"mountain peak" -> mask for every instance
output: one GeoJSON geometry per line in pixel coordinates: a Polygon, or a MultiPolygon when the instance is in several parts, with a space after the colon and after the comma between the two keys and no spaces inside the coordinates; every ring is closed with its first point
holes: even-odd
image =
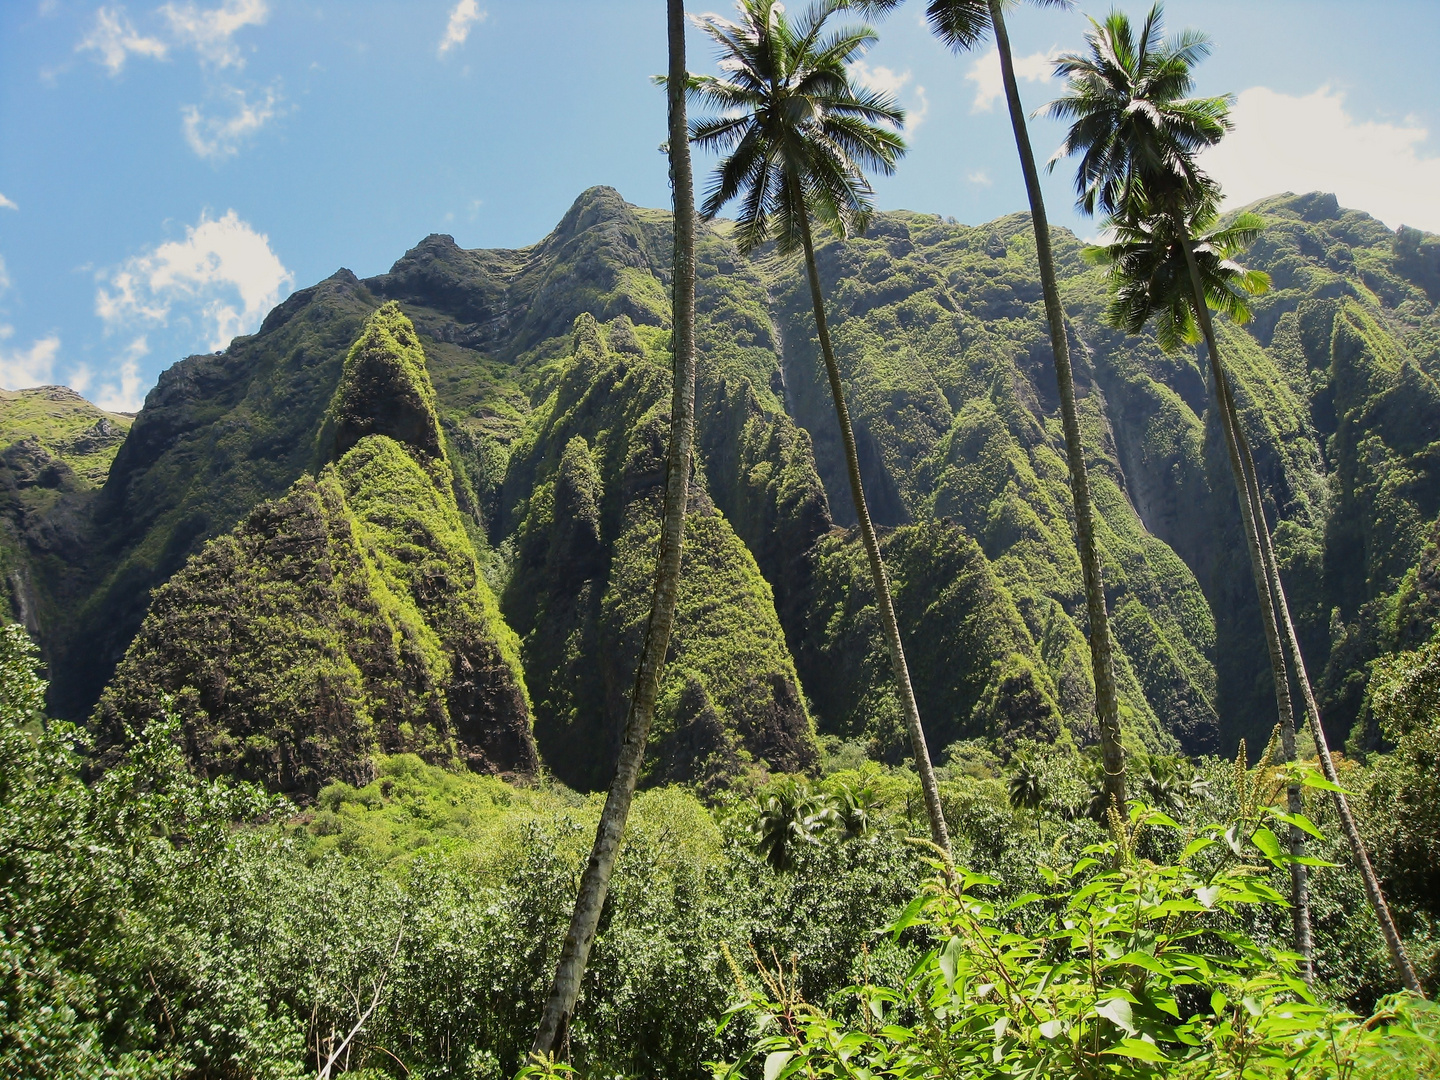
{"type": "Polygon", "coordinates": [[[395,301],[387,301],[370,316],[348,354],[321,439],[322,453],[336,460],[367,435],[384,434],[431,459],[443,458],[442,442],[433,389],[425,366],[425,355],[414,328],[395,301]]]}

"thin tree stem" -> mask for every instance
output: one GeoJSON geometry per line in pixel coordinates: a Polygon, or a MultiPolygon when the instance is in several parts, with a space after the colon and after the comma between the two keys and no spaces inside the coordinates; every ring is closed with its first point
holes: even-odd
{"type": "Polygon", "coordinates": [[[1094,537],[1094,513],[1077,414],[1073,376],[1042,191],[1016,82],[1011,49],[1000,0],[988,0],[1012,126],[1029,199],[1038,263],[1057,379],[1076,525],[1076,535],[1085,587],[1090,646],[1101,745],[1104,764],[1106,800],[1124,816],[1127,804],[1125,754],[1122,743],[1112,645],[1100,560],[1094,537]]]}
{"type": "Polygon", "coordinates": [[[614,778],[606,800],[533,1049],[537,1053],[553,1053],[563,1044],[604,903],[616,855],[635,791],[653,717],[678,599],[685,515],[690,485],[694,429],[695,333],[695,215],[691,161],[685,103],[686,82],[683,0],[667,0],[669,67],[667,86],[669,110],[669,152],[674,211],[673,366],[671,421],[661,538],[652,604],[614,778]]]}
{"type": "Polygon", "coordinates": [[[799,191],[793,191],[794,205],[803,209],[799,216],[806,267],[818,336],[840,429],[853,501],[875,588],[876,601],[890,654],[916,766],[928,812],[933,842],[949,855],[950,844],[936,780],[912,686],[886,572],[863,490],[855,438],[825,316],[809,221],[799,191]]]}
{"type": "MultiPolygon", "coordinates": [[[[1179,231],[1195,295],[1196,310],[1210,355],[1227,441],[1232,453],[1232,468],[1242,489],[1242,515],[1252,519],[1246,529],[1255,528],[1251,559],[1259,560],[1266,590],[1261,609],[1269,607],[1281,645],[1293,666],[1325,778],[1340,787],[1324,730],[1323,723],[1303,661],[1268,532],[1258,500],[1258,490],[1248,444],[1239,428],[1228,381],[1220,361],[1213,327],[1198,268],[1186,230],[1179,231]],[[1245,461],[1249,459],[1248,477],[1245,461]]],[[[1336,789],[1332,794],[1336,810],[1395,966],[1403,985],[1413,993],[1424,994],[1411,964],[1344,793],[1336,789]]]]}
{"type": "MultiPolygon", "coordinates": [[[[1276,606],[1260,536],[1267,529],[1258,490],[1246,470],[1238,418],[1218,347],[1198,268],[1180,212],[1172,214],[1181,235],[1199,323],[1206,343],[1219,419],[1236,488],[1272,673],[1283,752],[1288,764],[1296,760],[1294,712],[1290,692],[1290,680],[1278,629],[1276,606]]],[[[1307,982],[1312,979],[1307,879],[1303,865],[1290,864],[1292,891],[1292,928],[1295,951],[1303,956],[1302,968],[1307,982]]],[[[1292,826],[1288,839],[1292,854],[1304,854],[1300,830],[1292,826]]],[[[1287,795],[1287,805],[1291,813],[1301,812],[1298,787],[1287,795]]]]}

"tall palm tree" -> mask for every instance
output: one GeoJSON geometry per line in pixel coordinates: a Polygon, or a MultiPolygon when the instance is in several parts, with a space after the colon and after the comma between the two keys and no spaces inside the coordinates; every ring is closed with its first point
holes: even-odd
{"type": "Polygon", "coordinates": [[[669,67],[667,87],[669,136],[668,146],[674,215],[672,340],[673,372],[670,432],[660,545],[651,609],[613,781],[605,803],[533,1048],[536,1053],[554,1054],[564,1041],[607,892],[617,850],[634,794],[653,717],[677,603],[686,507],[690,486],[694,429],[695,335],[695,239],[696,221],[685,96],[686,69],[684,0],[667,0],[669,67]]]}
{"type": "MultiPolygon", "coordinates": [[[[1197,165],[1197,152],[1218,142],[1230,128],[1230,97],[1192,98],[1194,65],[1209,53],[1209,38],[1190,30],[1166,42],[1160,4],[1153,6],[1137,36],[1127,16],[1114,11],[1087,34],[1088,54],[1060,56],[1055,70],[1068,78],[1067,94],[1046,106],[1049,114],[1074,121],[1051,165],[1072,153],[1082,155],[1076,181],[1079,206],[1088,213],[1103,212],[1118,235],[1099,257],[1113,266],[1111,320],[1136,332],[1152,314],[1158,314],[1161,345],[1205,340],[1219,419],[1237,488],[1270,657],[1287,761],[1295,758],[1289,663],[1293,663],[1326,776],[1335,781],[1322,724],[1308,685],[1273,552],[1253,462],[1215,336],[1209,305],[1241,320],[1249,314],[1244,294],[1269,284],[1231,258],[1263,225],[1251,215],[1217,231],[1218,185],[1197,165]]],[[[1417,992],[1418,985],[1343,794],[1336,790],[1337,809],[1402,981],[1417,992]]],[[[1308,895],[1303,864],[1291,863],[1297,950],[1309,960],[1308,895]]],[[[1288,801],[1292,814],[1300,811],[1299,787],[1291,784],[1288,801]]],[[[1301,831],[1291,827],[1291,853],[1303,853],[1301,831]]]]}
{"type": "MultiPolygon", "coordinates": [[[[1002,0],[929,0],[927,18],[935,35],[956,52],[970,51],[993,29],[1008,109],[1028,197],[1045,308],[1060,399],[1060,410],[1071,484],[1077,540],[1086,599],[1089,640],[1107,800],[1124,816],[1126,805],[1126,775],[1111,638],[1100,558],[1094,536],[1094,511],[1078,421],[1073,374],[1043,195],[1017,82],[1002,0]]],[[[851,0],[859,8],[887,12],[901,0],[851,0]]],[[[1033,0],[1038,6],[1068,8],[1070,0],[1033,0]]]]}
{"type": "Polygon", "coordinates": [[[812,217],[841,236],[863,231],[873,208],[872,191],[863,171],[871,167],[889,175],[906,146],[896,130],[905,116],[889,97],[853,85],[845,67],[876,39],[869,27],[846,28],[827,34],[825,24],[846,0],[821,0],[793,23],[777,0],[739,0],[737,22],[704,15],[700,24],[718,46],[723,77],[692,77],[691,93],[720,114],[692,125],[691,136],[698,145],[724,153],[702,207],[702,217],[712,220],[731,200],[741,200],[735,238],[740,251],[747,254],[773,239],[781,255],[803,250],[817,332],[839,424],[853,501],[875,588],[876,599],[927,808],[933,841],[948,852],[949,842],[936,780],[912,687],[884,564],[862,487],[855,439],[828,328],[811,231],[812,217]]]}

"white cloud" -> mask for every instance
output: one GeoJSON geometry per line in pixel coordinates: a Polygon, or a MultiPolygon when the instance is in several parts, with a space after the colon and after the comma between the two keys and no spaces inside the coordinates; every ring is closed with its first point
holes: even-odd
{"type": "MultiPolygon", "coordinates": [[[[130,342],[118,357],[117,378],[100,384],[91,400],[101,409],[117,412],[137,412],[142,405],[144,397],[138,363],[149,351],[147,338],[142,334],[130,342]]],[[[88,387],[91,373],[83,367],[71,375],[72,388],[83,394],[83,389],[77,383],[77,376],[83,377],[88,387]]]]}
{"type": "Polygon", "coordinates": [[[968,173],[966,176],[967,181],[976,185],[987,186],[991,185],[993,182],[986,171],[982,170],[975,170],[968,173]]]}
{"type": "Polygon", "coordinates": [[[234,87],[222,87],[221,94],[233,102],[233,114],[226,116],[207,115],[198,105],[187,105],[182,110],[182,128],[187,142],[195,153],[204,160],[222,160],[236,154],[241,143],[277,115],[283,98],[276,85],[264,90],[262,98],[252,101],[244,90],[234,87]]]}
{"type": "MultiPolygon", "coordinates": [[[[54,334],[35,341],[25,350],[0,348],[0,386],[12,390],[48,384],[52,381],[55,358],[60,346],[60,339],[54,334]]],[[[0,329],[0,341],[9,338],[14,330],[7,326],[0,329]]]]}
{"type": "Polygon", "coordinates": [[[4,293],[8,289],[12,282],[8,274],[8,270],[5,262],[3,256],[0,256],[0,293],[4,293]]]}
{"type": "MultiPolygon", "coordinates": [[[[988,52],[976,60],[965,75],[966,79],[975,83],[976,93],[970,109],[973,114],[992,110],[994,105],[1004,97],[1004,86],[998,51],[992,47],[988,52]]],[[[1044,82],[1052,77],[1054,60],[1059,54],[1058,49],[1013,58],[1016,81],[1044,82]]]]}
{"type": "Polygon", "coordinates": [[[168,21],[171,33],[178,43],[195,49],[201,59],[217,68],[243,67],[244,59],[233,38],[237,32],[247,26],[263,24],[269,13],[267,0],[226,0],[219,8],[203,9],[191,2],[181,4],[167,3],[158,10],[168,21]]]}
{"type": "Polygon", "coordinates": [[[17,204],[12,200],[0,193],[0,208],[18,210],[17,204]]]}
{"type": "Polygon", "coordinates": [[[257,232],[232,210],[216,220],[203,213],[197,226],[187,227],[184,241],[169,241],[100,275],[96,296],[96,314],[105,322],[107,333],[153,324],[168,325],[173,315],[184,319],[205,335],[209,349],[223,349],[235,335],[254,331],[267,310],[287,293],[294,277],[271,249],[266,235],[257,232]]]}
{"type": "MultiPolygon", "coordinates": [[[[862,60],[856,60],[849,65],[850,71],[859,83],[874,92],[884,94],[896,101],[900,101],[901,93],[911,80],[912,74],[909,69],[899,72],[882,65],[872,67],[862,60]]],[[[912,133],[919,128],[928,111],[929,103],[924,86],[917,85],[914,90],[915,105],[906,107],[906,129],[912,133]]]]}
{"type": "Polygon", "coordinates": [[[94,24],[89,33],[76,47],[77,52],[91,51],[97,53],[97,61],[107,68],[112,75],[118,75],[122,70],[130,54],[164,60],[168,50],[166,43],[156,38],[141,36],[126,15],[122,6],[112,8],[102,7],[97,10],[94,24]]]}
{"type": "Polygon", "coordinates": [[[1344,109],[1344,94],[1325,85],[1305,96],[1292,96],[1258,86],[1240,93],[1232,114],[1236,126],[1232,134],[1204,156],[1204,165],[1222,183],[1230,204],[1242,204],[1287,190],[1299,193],[1321,190],[1334,193],[1342,205],[1367,211],[1393,228],[1403,224],[1440,233],[1440,156],[1422,156],[1421,149],[1429,134],[1424,126],[1412,119],[1399,124],[1357,120],[1344,109]]]}
{"type": "Polygon", "coordinates": [[[477,0],[458,0],[450,14],[446,29],[438,47],[438,55],[443,56],[453,48],[463,45],[468,38],[472,25],[484,21],[489,13],[479,8],[477,0]]]}

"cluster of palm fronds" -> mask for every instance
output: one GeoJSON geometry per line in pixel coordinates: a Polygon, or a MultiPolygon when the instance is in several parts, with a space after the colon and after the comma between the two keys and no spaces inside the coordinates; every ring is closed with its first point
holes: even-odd
{"type": "Polygon", "coordinates": [[[816,845],[828,836],[843,842],[862,838],[873,834],[879,798],[876,788],[867,784],[856,788],[841,783],[833,793],[813,786],[801,779],[786,778],[754,800],[756,816],[751,826],[760,855],[776,870],[785,871],[794,868],[797,852],[805,845],[816,845]]]}

